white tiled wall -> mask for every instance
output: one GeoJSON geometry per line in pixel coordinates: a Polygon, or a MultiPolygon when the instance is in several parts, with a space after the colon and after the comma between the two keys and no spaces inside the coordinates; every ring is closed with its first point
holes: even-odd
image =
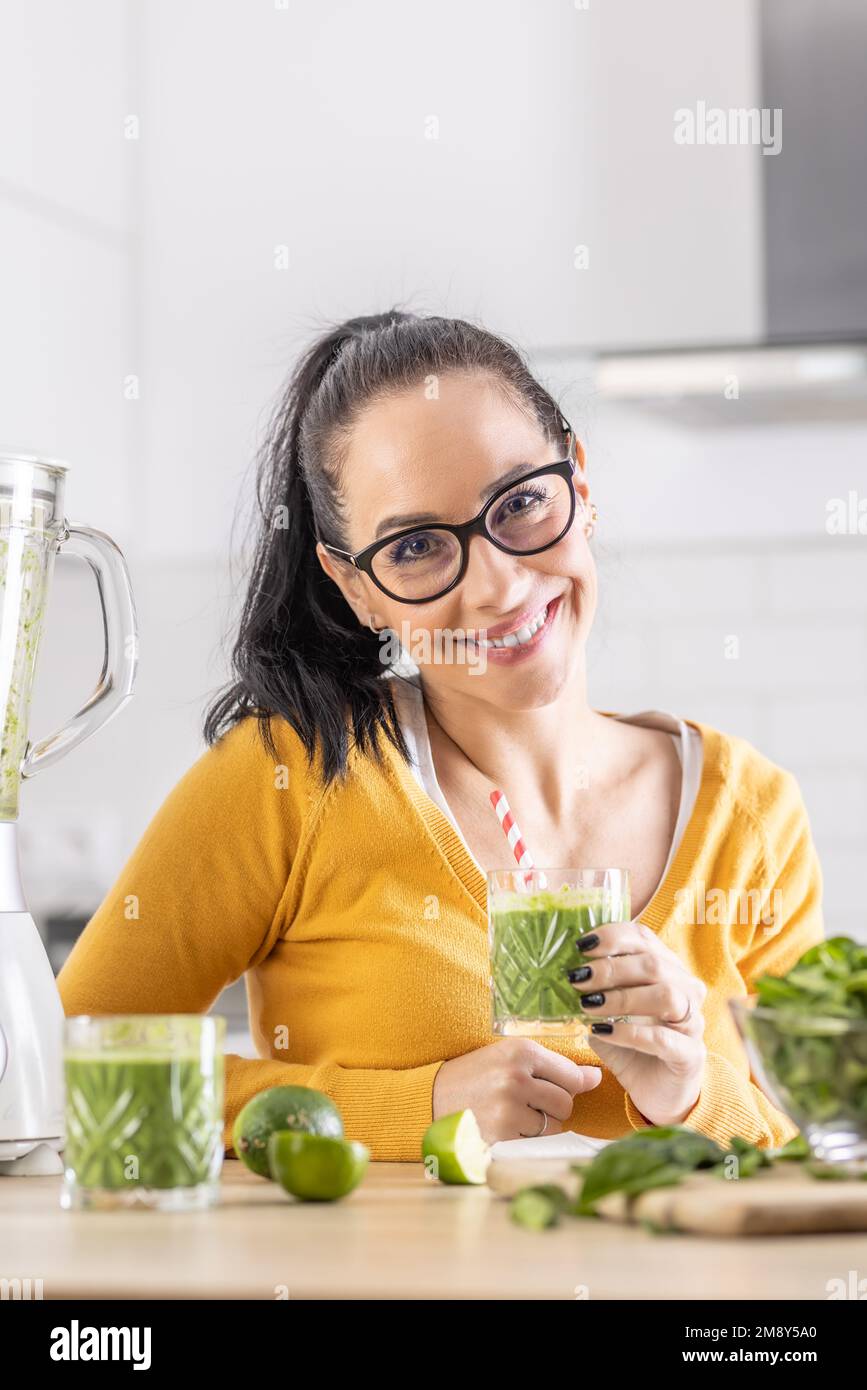
{"type": "Polygon", "coordinates": [[[601,597],[588,656],[590,697],[596,707],[620,711],[661,708],[744,737],[775,762],[791,770],[800,782],[825,877],[826,931],[867,938],[861,891],[867,860],[867,554],[863,537],[827,537],[798,541],[667,543],[623,548],[601,541],[596,553],[601,597]]]}

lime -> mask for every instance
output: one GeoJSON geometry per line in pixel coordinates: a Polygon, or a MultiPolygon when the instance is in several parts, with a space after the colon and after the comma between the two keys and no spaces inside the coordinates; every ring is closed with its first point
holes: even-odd
{"type": "Polygon", "coordinates": [[[334,1102],[325,1094],[308,1087],[287,1085],[268,1088],[254,1096],[240,1111],[234,1123],[232,1141],[235,1153],[253,1172],[270,1179],[267,1147],[270,1134],[277,1130],[292,1130],[338,1138],[344,1134],[342,1118],[334,1102]]]}
{"type": "Polygon", "coordinates": [[[484,1184],[490,1159],[490,1149],[482,1137],[473,1110],[465,1109],[434,1121],[427,1129],[422,1142],[422,1156],[424,1160],[432,1157],[435,1161],[434,1176],[447,1183],[484,1184]]]}
{"type": "Polygon", "coordinates": [[[510,1215],[515,1222],[530,1229],[543,1229],[557,1224],[561,1214],[569,1209],[570,1201],[565,1191],[557,1185],[549,1184],[524,1187],[513,1198],[510,1204],[510,1215]]]}
{"type": "Polygon", "coordinates": [[[268,1153],[271,1175],[285,1191],[302,1200],[334,1200],[344,1197],[360,1183],[370,1161],[370,1151],[364,1144],[340,1138],[286,1130],[272,1132],[268,1142],[268,1153]]]}

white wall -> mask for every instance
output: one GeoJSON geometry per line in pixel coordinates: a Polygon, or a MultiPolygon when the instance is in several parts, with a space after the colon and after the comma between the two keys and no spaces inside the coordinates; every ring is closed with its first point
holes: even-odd
{"type": "Polygon", "coordinates": [[[103,528],[130,537],[132,437],[137,422],[122,390],[133,352],[134,238],[130,222],[134,171],[123,129],[129,95],[127,7],[112,0],[36,0],[29,4],[5,0],[0,8],[0,288],[0,450],[23,449],[63,458],[73,466],[68,499],[72,519],[99,518],[103,528]]]}
{"type": "Polygon", "coordinates": [[[462,4],[455,0],[426,9],[391,0],[370,4],[262,5],[154,0],[144,18],[144,364],[147,404],[146,531],[149,545],[161,553],[205,554],[221,548],[257,423],[301,341],[327,318],[371,313],[406,297],[417,307],[470,315],[483,312],[502,329],[537,341],[568,340],[579,317],[579,282],[571,263],[578,208],[584,195],[581,168],[589,47],[575,43],[584,18],[566,5],[529,6],[522,0],[462,4]],[[288,268],[275,268],[275,248],[288,247],[288,268]]]}
{"type": "MultiPolygon", "coordinates": [[[[136,311],[135,166],[124,125],[136,89],[129,7],[114,0],[37,0],[29,5],[5,0],[0,9],[0,449],[58,457],[70,464],[66,501],[68,518],[108,530],[128,553],[134,544],[137,413],[124,391],[124,378],[135,369],[136,311]]],[[[116,772],[127,747],[120,722],[59,767],[27,784],[22,796],[25,876],[35,912],[52,905],[91,906],[103,890],[124,843],[123,822],[139,812],[116,772]]],[[[59,560],[30,731],[35,740],[69,717],[95,686],[103,657],[96,590],[84,562],[59,560]]]]}

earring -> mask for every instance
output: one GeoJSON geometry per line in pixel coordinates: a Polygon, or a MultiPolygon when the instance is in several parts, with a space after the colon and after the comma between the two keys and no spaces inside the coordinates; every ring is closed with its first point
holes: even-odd
{"type": "Polygon", "coordinates": [[[381,633],[384,629],[375,625],[375,615],[369,613],[368,617],[367,624],[372,632],[376,634],[381,633]]]}
{"type": "Polygon", "coordinates": [[[590,522],[584,528],[588,538],[593,534],[599,513],[595,503],[590,503],[590,522]]]}

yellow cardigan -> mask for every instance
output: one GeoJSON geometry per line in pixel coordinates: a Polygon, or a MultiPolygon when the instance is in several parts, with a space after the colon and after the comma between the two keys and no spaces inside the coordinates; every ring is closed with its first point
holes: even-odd
{"type": "MultiPolygon", "coordinates": [[[[169,793],[61,969],[58,982],[65,1013],[207,1013],[223,988],[245,974],[251,1029],[259,1058],[226,1057],[225,1145],[230,1150],[232,1123],[243,1104],[263,1088],[298,1083],[325,1091],[342,1110],[347,1137],[366,1142],[376,1160],[419,1160],[421,1139],[432,1117],[432,1085],[441,1062],[495,1041],[491,1029],[485,879],[447,819],[385,740],[381,765],[353,750],[346,782],[322,789],[319,757],[310,768],[299,737],[283,719],[271,721],[280,758],[276,764],[261,744],[255,719],[248,716],[203,753],[169,793]]],[[[741,739],[689,720],[704,738],[703,774],[696,803],[669,872],[641,916],[708,986],[705,1004],[707,1063],[701,1095],[684,1123],[726,1144],[735,1133],[766,1147],[787,1141],[797,1130],[754,1085],[726,1000],[745,995],[758,972],[784,973],[806,948],[823,937],[820,870],[797,780],[741,739]],[[784,914],[771,929],[727,896],[757,889],[766,898],[778,889],[784,914]],[[681,888],[699,895],[698,925],[680,919],[681,888]],[[703,907],[722,888],[733,908],[729,916],[703,907]]],[[[648,1123],[605,1067],[599,1087],[576,1098],[567,1128],[606,1139],[621,1136],[648,1123]]],[[[589,1046],[545,1041],[580,1064],[600,1064],[589,1046]]]]}

